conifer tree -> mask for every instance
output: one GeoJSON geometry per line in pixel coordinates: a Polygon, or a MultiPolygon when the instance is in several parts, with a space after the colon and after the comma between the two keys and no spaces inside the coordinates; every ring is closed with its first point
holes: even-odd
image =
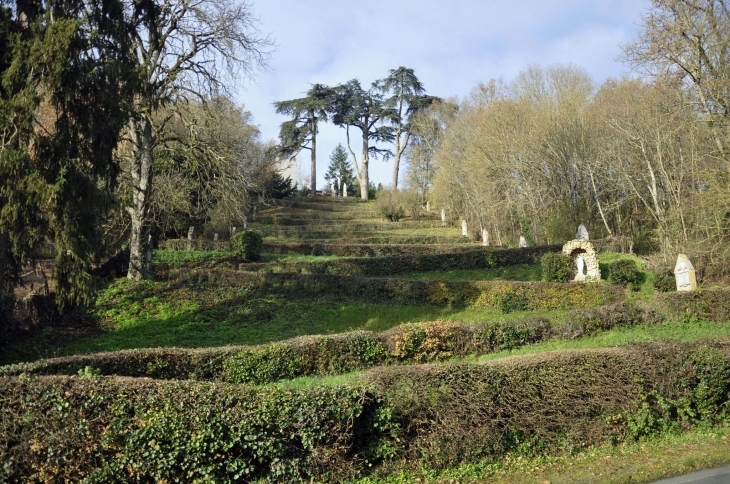
{"type": "MultiPolygon", "coordinates": [[[[339,184],[346,184],[348,197],[355,195],[355,186],[356,180],[353,175],[351,162],[350,164],[347,153],[340,142],[335,148],[330,156],[330,163],[327,172],[324,176],[328,183],[338,183],[338,174],[340,177],[339,184]]],[[[338,185],[338,195],[342,195],[341,186],[343,185],[338,185]]]]}
{"type": "Polygon", "coordinates": [[[131,50],[127,41],[129,29],[121,0],[91,0],[84,2],[25,0],[12,5],[6,0],[0,0],[0,208],[0,292],[7,293],[18,280],[18,269],[33,260],[38,244],[46,238],[54,241],[57,253],[54,271],[57,299],[60,305],[89,302],[92,294],[91,266],[103,246],[98,221],[110,203],[118,168],[113,156],[121,129],[129,115],[134,73],[128,56],[131,50]]]}

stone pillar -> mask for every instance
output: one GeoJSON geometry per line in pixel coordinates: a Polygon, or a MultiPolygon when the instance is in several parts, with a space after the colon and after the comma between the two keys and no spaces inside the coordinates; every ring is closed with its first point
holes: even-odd
{"type": "Polygon", "coordinates": [[[256,219],[257,211],[257,207],[255,204],[253,207],[253,211],[252,218],[254,222],[256,219]]]}
{"type": "Polygon", "coordinates": [[[427,201],[426,205],[426,209],[427,213],[430,213],[431,209],[430,211],[430,201],[427,201]]]}
{"type": "Polygon", "coordinates": [[[188,237],[187,250],[189,250],[189,251],[193,249],[194,231],[194,227],[192,225],[189,229],[188,233],[188,237]]]}
{"type": "Polygon", "coordinates": [[[519,246],[520,248],[524,248],[527,247],[527,243],[524,236],[520,236],[519,242],[519,246]]]}
{"type": "Polygon", "coordinates": [[[483,229],[482,232],[482,242],[483,246],[489,246],[489,235],[487,229],[483,229]]]}
{"type": "Polygon", "coordinates": [[[464,237],[468,237],[467,221],[466,220],[462,220],[462,236],[464,237]]]}
{"type": "Polygon", "coordinates": [[[233,237],[236,233],[237,227],[236,229],[235,225],[233,228],[232,226],[231,237],[233,237]]]}
{"type": "Polygon", "coordinates": [[[218,233],[215,233],[214,236],[214,242],[218,242],[218,233]]]}
{"type": "Polygon", "coordinates": [[[674,272],[676,280],[677,292],[690,292],[696,290],[697,286],[695,268],[689,260],[684,254],[679,254],[675,267],[674,272]]]}
{"type": "Polygon", "coordinates": [[[345,183],[343,183],[342,196],[345,198],[347,198],[347,184],[345,183]]]}
{"type": "Polygon", "coordinates": [[[243,218],[243,222],[244,226],[243,227],[245,231],[247,228],[247,216],[244,216],[243,218]]]}
{"type": "Polygon", "coordinates": [[[445,209],[442,209],[441,212],[441,219],[442,225],[445,225],[446,221],[446,218],[445,209]]]}

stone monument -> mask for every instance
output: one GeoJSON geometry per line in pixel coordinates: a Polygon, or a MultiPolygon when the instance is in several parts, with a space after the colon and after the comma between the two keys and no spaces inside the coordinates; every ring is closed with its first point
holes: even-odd
{"type": "Polygon", "coordinates": [[[342,197],[347,198],[347,184],[345,183],[343,183],[342,193],[342,197]]]}
{"type": "Polygon", "coordinates": [[[337,195],[335,187],[335,183],[333,181],[330,185],[331,192],[332,196],[336,196],[337,195]]]}
{"type": "Polygon", "coordinates": [[[468,235],[467,225],[467,221],[466,220],[462,220],[462,235],[463,237],[467,237],[468,235]]]}
{"type": "Polygon", "coordinates": [[[192,225],[189,229],[188,233],[188,237],[187,250],[192,250],[193,248],[194,228],[192,225]]]}
{"type": "Polygon", "coordinates": [[[214,242],[218,242],[218,233],[215,233],[214,236],[214,242]]]}
{"type": "Polygon", "coordinates": [[[244,216],[243,218],[243,222],[244,226],[243,227],[245,231],[247,228],[247,216],[244,216]]]}
{"type": "Polygon", "coordinates": [[[483,229],[482,232],[482,242],[483,246],[488,246],[489,244],[489,235],[487,229],[483,229]]]}
{"type": "Polygon", "coordinates": [[[445,209],[442,208],[441,213],[441,218],[442,226],[445,225],[446,222],[446,218],[445,209]]]}
{"type": "Polygon", "coordinates": [[[595,249],[589,241],[585,240],[571,240],[563,246],[562,252],[570,257],[574,262],[576,269],[575,281],[599,281],[601,278],[600,268],[595,249]]]}
{"type": "Polygon", "coordinates": [[[523,248],[527,247],[527,243],[525,238],[524,236],[520,236],[519,243],[519,248],[523,248]]]}
{"type": "Polygon", "coordinates": [[[577,241],[578,240],[589,241],[589,234],[585,225],[581,224],[578,229],[576,236],[577,241]]]}
{"type": "Polygon", "coordinates": [[[675,267],[674,272],[676,280],[677,292],[690,292],[697,289],[696,275],[694,266],[684,254],[679,254],[675,267]]]}

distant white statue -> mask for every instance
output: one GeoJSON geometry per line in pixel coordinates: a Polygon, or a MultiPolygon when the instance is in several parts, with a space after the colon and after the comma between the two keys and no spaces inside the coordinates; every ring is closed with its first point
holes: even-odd
{"type": "Polygon", "coordinates": [[[579,240],[589,241],[589,234],[587,228],[582,223],[579,227],[576,235],[576,239],[579,240]]]}
{"type": "Polygon", "coordinates": [[[585,276],[585,262],[582,256],[578,255],[576,258],[577,269],[577,273],[579,277],[584,278],[585,276]]]}

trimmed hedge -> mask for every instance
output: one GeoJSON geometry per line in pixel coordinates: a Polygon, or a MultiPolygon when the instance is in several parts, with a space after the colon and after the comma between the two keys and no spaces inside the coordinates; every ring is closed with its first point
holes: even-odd
{"type": "Polygon", "coordinates": [[[474,246],[466,245],[440,244],[436,245],[422,244],[361,244],[357,243],[335,244],[329,241],[322,243],[310,242],[288,243],[281,243],[263,242],[263,252],[274,254],[294,254],[320,256],[327,255],[333,255],[347,257],[373,257],[429,254],[462,252],[474,249],[474,246]]]}
{"type": "Polygon", "coordinates": [[[663,294],[659,296],[674,317],[694,317],[712,321],[730,321],[730,289],[719,289],[717,290],[707,290],[690,292],[663,294]]]}
{"type": "Polygon", "coordinates": [[[257,232],[250,230],[245,230],[234,235],[229,241],[231,250],[240,258],[247,261],[256,261],[260,260],[262,248],[262,236],[257,232]]]}
{"type": "MultiPolygon", "coordinates": [[[[461,236],[404,235],[400,234],[392,235],[374,233],[361,231],[362,232],[347,232],[335,234],[338,240],[346,240],[350,243],[385,244],[454,244],[475,245],[475,240],[461,236]]],[[[333,235],[331,232],[326,232],[312,231],[312,232],[296,234],[286,234],[280,237],[298,241],[303,240],[310,241],[310,243],[332,243],[333,235]]]]}
{"type": "Polygon", "coordinates": [[[319,385],[300,390],[193,382],[158,381],[95,377],[0,377],[0,480],[34,482],[182,481],[229,482],[262,479],[275,482],[340,481],[377,468],[427,467],[437,469],[455,464],[500,457],[511,450],[530,455],[654,435],[704,422],[717,423],[730,419],[730,344],[653,344],[618,348],[567,351],[508,358],[484,364],[454,364],[399,366],[373,369],[344,386],[319,385]]]}
{"type": "Polygon", "coordinates": [[[542,280],[546,282],[568,282],[571,277],[573,269],[572,265],[572,261],[570,257],[562,253],[556,252],[544,254],[541,259],[542,280]]]}
{"type": "Polygon", "coordinates": [[[380,434],[375,396],[362,387],[317,387],[299,391],[197,382],[148,381],[119,378],[43,377],[39,378],[0,378],[0,482],[248,482],[259,479],[281,482],[336,480],[351,475],[367,461],[377,458],[378,450],[369,433],[380,434]]]}
{"type": "Polygon", "coordinates": [[[340,300],[409,305],[428,305],[440,307],[470,307],[491,308],[505,310],[507,301],[512,300],[522,301],[522,310],[565,309],[596,306],[620,301],[625,295],[625,290],[619,286],[596,284],[499,281],[433,281],[334,275],[330,274],[310,275],[287,273],[264,273],[218,270],[195,270],[181,268],[169,271],[168,280],[182,284],[202,284],[235,285],[249,288],[254,294],[272,294],[299,299],[330,298],[340,300]]]}
{"type": "Polygon", "coordinates": [[[240,268],[250,271],[298,273],[311,274],[328,274],[374,276],[385,276],[417,272],[480,269],[494,268],[514,265],[539,263],[544,254],[560,250],[558,245],[515,249],[502,249],[480,248],[448,253],[370,258],[359,258],[309,262],[254,264],[247,264],[240,268]]]}
{"type": "Polygon", "coordinates": [[[311,336],[257,346],[196,349],[181,349],[169,348],[132,350],[57,358],[1,367],[0,376],[25,374],[40,375],[60,374],[75,375],[87,368],[92,368],[102,375],[223,381],[235,383],[263,384],[302,376],[343,374],[379,365],[439,361],[456,356],[483,354],[516,348],[557,337],[575,338],[582,335],[624,326],[659,322],[659,318],[652,312],[633,303],[621,303],[615,305],[571,312],[564,323],[554,328],[546,318],[529,318],[515,322],[494,322],[472,325],[443,321],[408,323],[378,334],[360,331],[328,336],[311,336]]]}

